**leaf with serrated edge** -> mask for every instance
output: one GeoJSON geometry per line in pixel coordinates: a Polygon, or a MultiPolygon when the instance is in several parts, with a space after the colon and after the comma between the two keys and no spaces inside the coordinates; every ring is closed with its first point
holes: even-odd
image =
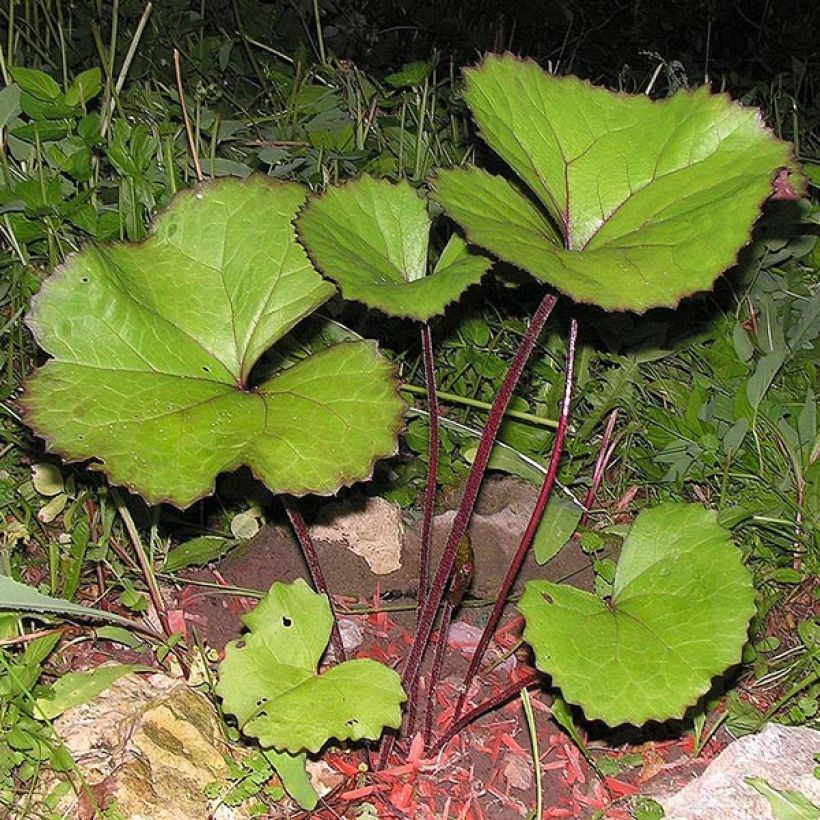
{"type": "Polygon", "coordinates": [[[168,501],[183,508],[212,491],[216,474],[246,465],[274,492],[332,494],[342,485],[369,477],[375,460],[394,453],[404,406],[396,391],[393,369],[371,342],[349,342],[325,349],[253,388],[247,380],[260,355],[333,294],[334,288],[317,274],[297,242],[292,222],[306,195],[302,186],[257,176],[241,181],[226,178],[180,193],[156,221],[154,233],[145,243],[87,247],[73,257],[42,285],[27,320],[39,343],[53,358],[28,381],[21,402],[28,424],[57,452],[72,461],[95,458],[112,481],[140,493],[149,503],[168,501]]]}
{"type": "Polygon", "coordinates": [[[741,247],[746,244],[778,169],[794,163],[789,144],[775,139],[765,127],[757,110],[732,103],[726,95],[712,95],[707,88],[679,92],[665,101],[610,92],[574,77],[553,77],[535,63],[508,56],[489,55],[478,67],[468,70],[465,97],[484,140],[510,165],[535,199],[505,180],[470,168],[440,172],[433,181],[434,197],[466,231],[469,239],[573,297],[612,310],[644,311],[654,306],[675,306],[685,295],[711,288],[716,278],[734,262],[741,247]]]}
{"type": "Polygon", "coordinates": [[[579,589],[540,580],[528,582],[519,606],[526,620],[524,639],[533,647],[537,667],[550,675],[566,699],[581,706],[589,719],[600,719],[611,725],[678,718],[709,689],[712,679],[740,660],[749,621],[755,609],[753,583],[727,531],[717,523],[715,514],[698,505],[668,502],[640,513],[623,545],[613,585],[613,595],[608,602],[579,589]]]}
{"type": "Polygon", "coordinates": [[[465,289],[479,282],[492,263],[487,257],[470,251],[461,237],[453,236],[444,250],[431,276],[427,275],[430,222],[425,203],[407,182],[392,183],[365,175],[356,180],[330,189],[323,195],[310,201],[298,218],[297,229],[313,260],[326,276],[338,283],[345,298],[359,301],[390,315],[425,321],[444,312],[448,304],[458,300],[465,289]]]}
{"type": "Polygon", "coordinates": [[[260,604],[242,619],[252,631],[241,640],[228,644],[219,672],[219,683],[215,691],[223,700],[224,710],[236,716],[244,733],[257,738],[262,745],[296,754],[303,750],[315,752],[329,739],[347,740],[376,739],[384,727],[398,728],[401,723],[401,704],[406,698],[399,676],[389,668],[368,658],[348,661],[317,674],[317,665],[327,645],[331,630],[332,616],[326,596],[314,593],[302,579],[291,584],[275,583],[260,604]]]}

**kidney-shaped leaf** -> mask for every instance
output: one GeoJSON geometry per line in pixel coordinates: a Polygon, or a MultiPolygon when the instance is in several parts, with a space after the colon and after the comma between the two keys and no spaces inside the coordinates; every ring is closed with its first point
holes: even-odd
{"type": "Polygon", "coordinates": [[[566,699],[581,706],[589,719],[600,719],[611,725],[677,718],[710,687],[711,679],[739,661],[754,603],[754,586],[727,531],[716,523],[715,514],[697,505],[669,502],[640,513],[624,543],[609,602],[579,589],[540,580],[528,582],[519,606],[526,620],[524,638],[534,649],[537,667],[550,675],[566,699]]]}
{"type": "Polygon", "coordinates": [[[251,631],[244,639],[228,644],[219,672],[218,694],[223,700],[224,709],[237,717],[243,732],[258,739],[262,745],[296,754],[304,749],[315,753],[330,737],[342,740],[376,739],[385,726],[399,728],[401,721],[400,705],[406,698],[398,674],[388,667],[368,659],[348,660],[318,675],[317,666],[331,633],[332,617],[327,598],[312,591],[302,579],[290,584],[274,583],[266,597],[243,619],[251,631]]]}
{"type": "Polygon", "coordinates": [[[434,179],[435,197],[464,228],[470,240],[579,300],[609,309],[642,311],[655,306],[675,306],[683,296],[712,287],[715,279],[735,261],[739,249],[749,241],[751,229],[778,169],[793,162],[789,145],[774,138],[764,126],[758,111],[732,103],[726,95],[712,95],[707,88],[680,92],[662,101],[610,92],[573,77],[553,77],[531,61],[522,61],[510,55],[490,55],[478,67],[468,70],[465,97],[486,142],[511,166],[533,198],[509,181],[474,168],[443,171],[434,179]]]}
{"type": "Polygon", "coordinates": [[[443,312],[448,304],[458,299],[466,288],[478,282],[492,264],[485,256],[471,252],[461,238],[454,236],[445,248],[432,274],[427,276],[430,221],[425,203],[407,182],[393,183],[364,175],[355,181],[328,190],[323,196],[311,200],[300,215],[297,223],[298,231],[312,258],[325,275],[337,282],[346,298],[359,301],[390,315],[425,321],[443,312]]]}
{"type": "Polygon", "coordinates": [[[21,402],[28,422],[57,451],[71,461],[97,458],[112,481],[141,493],[150,502],[169,501],[183,508],[212,490],[216,474],[246,465],[276,493],[335,492],[341,484],[368,477],[375,459],[393,453],[403,407],[393,383],[392,368],[368,341],[339,344],[305,359],[258,386],[249,385],[249,374],[260,355],[335,291],[316,273],[296,239],[292,221],[305,199],[303,187],[256,176],[243,181],[225,179],[181,193],[157,219],[154,233],[145,243],[89,247],[72,257],[43,284],[27,320],[40,345],[54,357],[29,380],[21,402]]]}

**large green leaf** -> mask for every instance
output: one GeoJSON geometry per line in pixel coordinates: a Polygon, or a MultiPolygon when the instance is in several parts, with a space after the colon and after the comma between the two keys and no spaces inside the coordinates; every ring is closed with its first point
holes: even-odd
{"type": "Polygon", "coordinates": [[[432,274],[427,276],[430,221],[425,203],[407,182],[392,183],[365,175],[354,181],[328,190],[322,197],[311,200],[300,215],[297,225],[300,236],[318,267],[330,278],[338,283],[344,296],[381,310],[389,315],[412,318],[423,321],[442,313],[448,304],[458,299],[467,287],[478,282],[492,263],[485,256],[471,252],[460,237],[453,236],[443,252],[432,274]]]}
{"type": "Polygon", "coordinates": [[[295,754],[304,750],[315,752],[330,738],[342,740],[376,739],[385,726],[398,728],[401,723],[400,705],[406,698],[398,674],[388,667],[368,659],[351,660],[317,674],[317,665],[328,643],[332,624],[332,615],[326,596],[314,593],[302,579],[290,584],[274,583],[268,594],[243,620],[251,631],[244,639],[229,643],[219,670],[219,683],[216,689],[226,711],[236,716],[244,733],[260,739],[260,744],[295,754]]]}
{"type": "Polygon", "coordinates": [[[528,582],[519,606],[526,620],[524,639],[533,647],[538,668],[550,675],[566,699],[581,706],[589,719],[600,719],[611,725],[680,717],[710,686],[711,679],[739,660],[754,606],[754,586],[727,531],[717,524],[715,514],[695,504],[669,503],[640,512],[624,544],[614,579],[612,598],[606,601],[579,589],[540,580],[528,582]]]}
{"type": "Polygon", "coordinates": [[[54,357],[28,381],[22,403],[28,423],[68,460],[97,459],[112,481],[141,493],[150,502],[169,501],[183,508],[212,490],[216,474],[246,465],[276,493],[334,493],[340,485],[368,477],[374,460],[394,452],[403,406],[395,387],[391,368],[370,342],[342,343],[303,360],[256,387],[248,378],[260,355],[335,291],[319,277],[296,240],[292,220],[306,197],[302,187],[257,176],[243,181],[225,179],[181,193],[157,219],[154,234],[143,243],[84,248],[46,281],[27,320],[41,346],[54,357]]]}
{"type": "Polygon", "coordinates": [[[664,101],[609,92],[574,77],[553,77],[531,61],[522,61],[510,55],[489,55],[478,67],[468,70],[465,97],[485,141],[510,165],[526,188],[474,168],[441,171],[434,180],[435,197],[465,230],[469,239],[581,301],[594,303],[607,309],[644,311],[654,306],[675,306],[683,296],[711,287],[718,275],[733,264],[740,248],[749,241],[750,231],[777,171],[793,162],[789,144],[776,140],[764,126],[758,111],[732,103],[725,95],[712,95],[707,88],[680,92],[664,101]]]}

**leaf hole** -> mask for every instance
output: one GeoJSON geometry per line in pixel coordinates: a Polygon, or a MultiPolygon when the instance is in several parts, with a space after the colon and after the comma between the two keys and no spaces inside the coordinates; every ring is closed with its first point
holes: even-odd
{"type": "Polygon", "coordinates": [[[347,720],[345,724],[346,726],[351,727],[358,725],[359,721],[355,718],[350,718],[352,719],[347,720]]]}
{"type": "Polygon", "coordinates": [[[86,276],[84,276],[80,278],[80,282],[84,284],[86,284],[89,282],[89,278],[86,276]]]}
{"type": "Polygon", "coordinates": [[[291,626],[293,622],[292,621],[289,617],[283,615],[282,620],[282,625],[287,628],[291,626]]]}
{"type": "Polygon", "coordinates": [[[256,705],[257,707],[261,707],[264,704],[265,700],[260,698],[256,701],[256,705]]]}
{"type": "Polygon", "coordinates": [[[544,600],[547,604],[552,604],[554,603],[554,599],[550,594],[546,593],[541,593],[544,600]]]}
{"type": "Polygon", "coordinates": [[[243,640],[239,640],[236,644],[237,649],[241,649],[245,648],[246,642],[243,640]]]}
{"type": "Polygon", "coordinates": [[[203,365],[202,368],[203,372],[208,373],[210,373],[211,372],[209,367],[205,365],[203,365]]]}

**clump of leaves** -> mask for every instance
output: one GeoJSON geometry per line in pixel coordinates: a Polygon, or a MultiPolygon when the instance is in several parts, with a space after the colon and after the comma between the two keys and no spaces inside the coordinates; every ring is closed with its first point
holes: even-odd
{"type": "MultiPolygon", "coordinates": [[[[49,724],[38,711],[32,708],[34,687],[42,672],[43,663],[59,641],[59,633],[34,639],[25,645],[25,649],[16,656],[0,649],[0,805],[7,807],[19,806],[18,797],[22,788],[34,782],[41,768],[47,764],[53,771],[67,772],[74,766],[73,760],[63,744],[54,734],[49,724]]],[[[16,617],[12,615],[1,615],[0,630],[5,635],[16,617]]]]}
{"type": "MultiPolygon", "coordinates": [[[[531,61],[490,54],[478,67],[468,70],[465,97],[484,139],[519,176],[517,184],[474,167],[440,171],[433,180],[434,195],[473,241],[574,298],[610,310],[645,311],[651,307],[676,306],[683,297],[712,286],[716,278],[736,261],[777,175],[793,163],[790,145],[773,138],[763,125],[758,112],[740,107],[704,88],[659,102],[611,93],[573,77],[553,78],[531,61]]],[[[699,507],[664,505],[639,515],[615,572],[601,587],[610,600],[547,582],[531,582],[520,606],[527,622],[525,637],[534,647],[539,668],[550,673],[568,700],[581,704],[589,716],[614,724],[680,716],[727,666],[738,661],[754,606],[751,580],[724,531],[699,507]]]]}

